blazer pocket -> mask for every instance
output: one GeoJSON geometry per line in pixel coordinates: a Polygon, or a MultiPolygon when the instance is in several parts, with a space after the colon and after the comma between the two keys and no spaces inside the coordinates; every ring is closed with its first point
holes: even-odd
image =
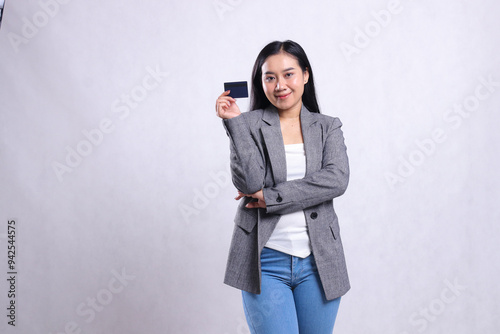
{"type": "Polygon", "coordinates": [[[330,225],[330,229],[333,237],[335,241],[336,239],[337,241],[337,237],[336,234],[332,225],[330,225]]]}
{"type": "Polygon", "coordinates": [[[257,222],[257,218],[253,219],[245,219],[236,221],[236,224],[248,233],[252,232],[257,222]]]}
{"type": "Polygon", "coordinates": [[[242,201],[239,206],[234,220],[235,223],[244,230],[249,233],[253,230],[258,220],[258,214],[257,209],[249,209],[244,207],[248,201],[242,201]]]}

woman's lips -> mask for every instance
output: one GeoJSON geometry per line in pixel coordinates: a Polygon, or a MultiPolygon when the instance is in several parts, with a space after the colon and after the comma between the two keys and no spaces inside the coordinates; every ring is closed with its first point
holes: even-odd
{"type": "Polygon", "coordinates": [[[279,99],[285,99],[292,93],[287,93],[289,94],[278,96],[276,97],[279,99]]]}

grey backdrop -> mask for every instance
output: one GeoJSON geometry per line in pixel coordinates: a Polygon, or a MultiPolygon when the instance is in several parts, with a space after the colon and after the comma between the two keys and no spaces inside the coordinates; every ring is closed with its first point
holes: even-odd
{"type": "MultiPolygon", "coordinates": [[[[341,118],[353,175],[347,193],[336,201],[353,289],[342,299],[335,332],[399,334],[430,333],[497,333],[500,329],[498,240],[500,211],[499,203],[500,4],[494,0],[470,1],[393,0],[373,1],[247,1],[243,0],[179,1],[7,0],[0,36],[0,187],[0,320],[1,333],[202,333],[233,334],[248,333],[238,291],[222,283],[236,204],[228,170],[229,146],[220,120],[215,117],[214,104],[226,81],[249,80],[256,55],[271,40],[293,39],[303,46],[312,62],[322,113],[341,118]],[[7,223],[16,220],[16,327],[8,324],[7,223]]],[[[247,110],[249,100],[240,100],[240,109],[247,110]]]]}

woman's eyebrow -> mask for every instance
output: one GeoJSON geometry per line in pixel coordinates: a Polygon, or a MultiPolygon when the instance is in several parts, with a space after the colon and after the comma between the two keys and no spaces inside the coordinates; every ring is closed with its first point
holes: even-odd
{"type": "MultiPolygon", "coordinates": [[[[296,69],[292,67],[291,67],[289,68],[288,68],[282,71],[283,72],[285,72],[296,69]]],[[[264,74],[266,75],[271,74],[275,74],[274,72],[270,71],[266,71],[264,74]]]]}

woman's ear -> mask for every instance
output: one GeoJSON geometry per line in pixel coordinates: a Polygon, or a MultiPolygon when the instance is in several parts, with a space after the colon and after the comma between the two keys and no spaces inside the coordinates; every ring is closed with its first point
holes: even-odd
{"type": "Polygon", "coordinates": [[[304,76],[304,84],[308,84],[307,83],[309,79],[309,72],[307,67],[303,74],[304,76]]]}

